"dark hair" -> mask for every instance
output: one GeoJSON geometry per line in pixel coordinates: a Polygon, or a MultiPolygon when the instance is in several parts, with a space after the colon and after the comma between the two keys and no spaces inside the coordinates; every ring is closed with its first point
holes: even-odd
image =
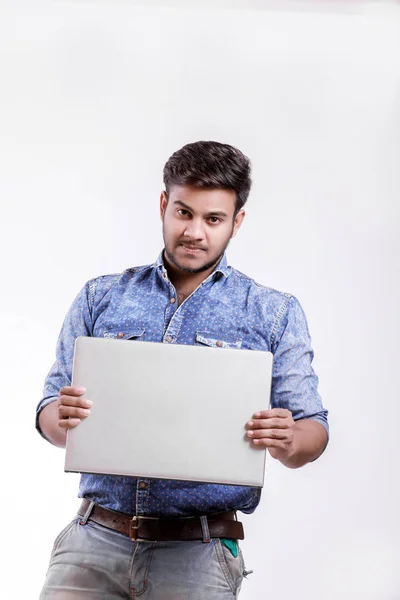
{"type": "Polygon", "coordinates": [[[166,163],[163,170],[163,177],[167,195],[173,185],[189,185],[200,188],[227,189],[235,191],[236,195],[236,204],[235,215],[243,207],[247,200],[251,186],[251,164],[249,159],[236,148],[230,145],[212,141],[199,141],[184,146],[179,150],[173,153],[166,163]]]}

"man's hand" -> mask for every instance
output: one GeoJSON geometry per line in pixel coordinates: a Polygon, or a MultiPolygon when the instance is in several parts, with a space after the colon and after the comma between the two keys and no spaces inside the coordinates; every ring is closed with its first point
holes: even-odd
{"type": "Polygon", "coordinates": [[[300,419],[294,422],[291,411],[285,409],[275,408],[275,409],[260,411],[254,414],[253,418],[246,424],[247,435],[257,446],[267,448],[272,457],[279,460],[289,468],[298,468],[318,458],[323,452],[326,447],[328,440],[327,432],[322,424],[312,419],[300,419]]]}
{"type": "Polygon", "coordinates": [[[247,436],[252,439],[253,443],[258,446],[267,448],[272,457],[284,461],[291,458],[294,452],[294,442],[295,422],[292,417],[292,413],[286,409],[277,408],[256,412],[253,417],[246,425],[247,430],[247,436]]]}
{"type": "Polygon", "coordinates": [[[58,426],[63,429],[71,429],[77,426],[81,423],[81,420],[87,418],[90,414],[90,407],[94,404],[83,396],[87,389],[73,386],[64,386],[59,393],[58,400],[56,401],[58,413],[58,426]]]}

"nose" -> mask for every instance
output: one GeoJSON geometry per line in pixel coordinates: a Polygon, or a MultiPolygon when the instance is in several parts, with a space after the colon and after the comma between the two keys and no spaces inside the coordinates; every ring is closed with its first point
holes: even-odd
{"type": "Polygon", "coordinates": [[[205,237],[203,224],[201,219],[191,219],[187,224],[184,232],[184,236],[192,240],[197,240],[195,241],[201,240],[205,237]]]}

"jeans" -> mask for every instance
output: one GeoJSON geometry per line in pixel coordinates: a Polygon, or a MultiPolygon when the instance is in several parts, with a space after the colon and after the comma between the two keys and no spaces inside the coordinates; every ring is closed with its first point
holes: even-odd
{"type": "Polygon", "coordinates": [[[212,539],[210,543],[205,543],[201,540],[161,542],[133,542],[129,537],[91,521],[81,524],[82,517],[77,516],[56,538],[51,555],[50,563],[40,600],[68,600],[77,599],[106,600],[139,598],[143,600],[226,600],[238,597],[245,569],[241,550],[236,558],[218,539],[212,539]]]}

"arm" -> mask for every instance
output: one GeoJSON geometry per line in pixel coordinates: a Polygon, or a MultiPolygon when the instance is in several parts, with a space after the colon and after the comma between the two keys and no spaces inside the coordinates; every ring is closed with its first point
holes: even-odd
{"type": "Polygon", "coordinates": [[[65,448],[66,444],[66,435],[67,437],[66,429],[61,429],[58,425],[59,418],[58,409],[58,401],[53,401],[42,409],[38,417],[38,426],[42,434],[49,442],[58,447],[65,448]]]}
{"type": "Polygon", "coordinates": [[[319,423],[310,419],[304,419],[294,423],[294,432],[292,448],[287,458],[280,458],[281,462],[288,468],[298,468],[317,459],[323,452],[328,442],[328,436],[324,427],[319,423]]]}
{"type": "MultiPolygon", "coordinates": [[[[66,439],[66,431],[59,427],[59,421],[64,420],[70,416],[74,416],[70,410],[68,415],[61,405],[73,406],[73,404],[81,394],[71,393],[72,388],[66,389],[71,385],[74,348],[75,341],[78,336],[92,336],[92,306],[91,298],[92,282],[88,282],[80,292],[72,304],[65,319],[58,339],[56,351],[56,361],[52,367],[45,381],[43,398],[38,404],[36,414],[36,428],[42,436],[56,446],[65,447],[66,439]],[[72,395],[72,400],[67,399],[72,395]]],[[[78,417],[88,416],[82,413],[78,417]]],[[[82,408],[85,404],[79,403],[82,408]]]]}
{"type": "Polygon", "coordinates": [[[53,445],[64,448],[66,444],[67,430],[75,427],[80,424],[82,419],[87,418],[90,414],[91,401],[82,397],[86,390],[78,387],[67,386],[61,388],[58,399],[45,406],[39,414],[38,421],[41,432],[53,445]]]}
{"type": "Polygon", "coordinates": [[[315,460],[322,454],[328,442],[329,434],[327,419],[328,412],[324,409],[317,390],[318,379],[312,367],[313,353],[305,315],[296,299],[292,296],[288,302],[281,322],[276,324],[272,337],[274,357],[273,377],[271,395],[271,410],[260,411],[254,414],[252,420],[247,423],[248,435],[255,445],[267,447],[272,456],[290,468],[297,468],[315,460]]]}

